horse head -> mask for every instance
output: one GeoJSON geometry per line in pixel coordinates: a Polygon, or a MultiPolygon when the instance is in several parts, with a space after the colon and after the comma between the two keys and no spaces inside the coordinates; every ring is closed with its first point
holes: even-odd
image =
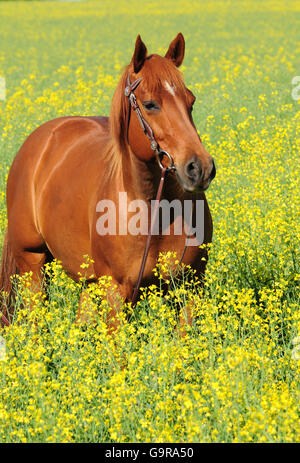
{"type": "Polygon", "coordinates": [[[197,132],[192,116],[192,111],[196,96],[185,86],[183,78],[178,68],[183,62],[185,47],[184,36],[180,32],[171,43],[164,57],[156,54],[148,55],[147,48],[139,35],[136,40],[135,48],[131,63],[127,66],[113,98],[111,116],[111,130],[112,134],[118,142],[121,149],[129,146],[136,157],[142,161],[149,162],[155,158],[155,154],[141,127],[141,120],[133,114],[128,121],[128,104],[124,90],[129,82],[137,82],[138,86],[134,90],[134,95],[142,118],[151,128],[157,143],[161,150],[167,151],[171,156],[175,167],[178,180],[184,190],[191,192],[203,191],[207,189],[216,172],[213,159],[205,149],[197,132]]]}

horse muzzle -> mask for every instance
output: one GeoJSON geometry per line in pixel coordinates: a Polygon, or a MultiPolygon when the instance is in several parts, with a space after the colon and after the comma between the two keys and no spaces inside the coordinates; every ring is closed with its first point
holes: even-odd
{"type": "Polygon", "coordinates": [[[216,169],[214,161],[212,158],[208,166],[204,168],[202,163],[199,159],[194,157],[185,164],[182,169],[177,169],[177,173],[178,179],[184,190],[191,192],[201,192],[207,190],[211,182],[216,175],[216,169]]]}

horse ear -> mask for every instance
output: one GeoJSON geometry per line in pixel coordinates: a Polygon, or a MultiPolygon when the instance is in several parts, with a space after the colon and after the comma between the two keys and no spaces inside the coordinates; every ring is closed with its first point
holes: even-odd
{"type": "Polygon", "coordinates": [[[177,67],[179,67],[182,63],[184,58],[185,48],[185,41],[183,36],[182,33],[178,33],[176,37],[171,43],[165,57],[172,60],[176,66],[177,67]]]}
{"type": "Polygon", "coordinates": [[[140,36],[141,35],[138,35],[136,41],[134,54],[132,60],[134,68],[134,72],[137,73],[141,70],[145,61],[147,54],[147,49],[140,36]]]}

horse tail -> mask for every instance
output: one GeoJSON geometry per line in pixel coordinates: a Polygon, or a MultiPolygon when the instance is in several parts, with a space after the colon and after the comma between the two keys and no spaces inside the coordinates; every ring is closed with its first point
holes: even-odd
{"type": "Polygon", "coordinates": [[[12,314],[13,292],[13,286],[11,278],[14,274],[18,273],[16,262],[12,250],[11,245],[8,239],[8,234],[7,229],[4,237],[0,268],[0,319],[3,324],[10,325],[8,320],[12,314]]]}

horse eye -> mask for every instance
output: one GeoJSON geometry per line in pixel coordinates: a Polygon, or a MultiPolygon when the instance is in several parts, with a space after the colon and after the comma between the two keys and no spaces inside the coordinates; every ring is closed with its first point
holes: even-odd
{"type": "Polygon", "coordinates": [[[142,103],[144,108],[149,111],[154,110],[159,110],[159,107],[157,103],[153,101],[145,101],[142,103]]]}

